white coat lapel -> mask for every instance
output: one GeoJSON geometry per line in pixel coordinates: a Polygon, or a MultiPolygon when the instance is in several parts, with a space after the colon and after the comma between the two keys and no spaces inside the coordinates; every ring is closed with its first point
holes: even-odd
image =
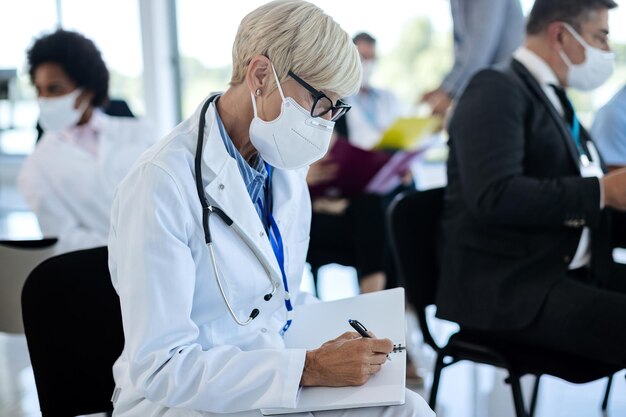
{"type": "Polygon", "coordinates": [[[236,162],[227,152],[223,143],[214,115],[215,108],[213,103],[207,112],[205,134],[205,142],[203,150],[203,184],[209,203],[221,208],[233,221],[233,226],[272,276],[277,283],[282,283],[282,276],[274,253],[261,221],[247,191],[236,162]]]}

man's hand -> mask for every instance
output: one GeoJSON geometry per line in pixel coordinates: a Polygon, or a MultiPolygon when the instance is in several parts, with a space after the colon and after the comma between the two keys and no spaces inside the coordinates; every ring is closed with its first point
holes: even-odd
{"type": "Polygon", "coordinates": [[[432,109],[432,115],[438,116],[443,119],[446,115],[446,113],[452,102],[452,98],[445,92],[441,88],[428,92],[422,96],[421,101],[427,103],[432,109]]]}
{"type": "Polygon", "coordinates": [[[353,332],[347,332],[337,338],[323,344],[320,348],[307,352],[304,369],[301,380],[301,386],[331,386],[335,387],[346,386],[357,386],[366,383],[372,375],[380,371],[387,358],[387,354],[393,350],[393,345],[390,339],[363,338],[353,332]]]}
{"type": "Polygon", "coordinates": [[[610,207],[622,211],[626,211],[626,168],[613,171],[604,176],[601,180],[604,188],[604,203],[605,207],[610,207]]]}

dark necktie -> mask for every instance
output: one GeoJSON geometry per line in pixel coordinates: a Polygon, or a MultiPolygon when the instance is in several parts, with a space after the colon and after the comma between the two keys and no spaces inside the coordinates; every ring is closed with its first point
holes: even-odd
{"type": "Polygon", "coordinates": [[[568,98],[565,89],[556,85],[551,85],[557,96],[563,108],[563,118],[572,131],[572,136],[574,136],[574,141],[583,162],[584,159],[589,160],[589,153],[585,141],[580,136],[580,126],[572,104],[568,98]],[[576,118],[576,129],[573,129],[575,120],[576,118]],[[577,130],[576,134],[573,130],[577,130]]]}
{"type": "Polygon", "coordinates": [[[562,106],[563,110],[563,116],[568,126],[572,127],[575,115],[574,109],[565,91],[561,86],[551,85],[557,96],[562,106]]]}

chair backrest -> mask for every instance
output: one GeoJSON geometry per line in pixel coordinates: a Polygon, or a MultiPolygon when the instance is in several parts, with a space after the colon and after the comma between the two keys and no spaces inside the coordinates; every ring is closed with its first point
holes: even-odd
{"type": "Polygon", "coordinates": [[[439,271],[437,257],[437,248],[440,220],[443,209],[443,202],[444,188],[439,188],[425,191],[413,191],[401,194],[395,198],[388,210],[388,221],[390,237],[400,285],[405,287],[408,300],[415,308],[425,341],[435,350],[439,349],[429,330],[425,311],[427,307],[435,303],[435,296],[439,271]]]}
{"type": "Polygon", "coordinates": [[[22,293],[22,304],[25,332],[38,393],[42,416],[72,416],[112,411],[112,405],[110,401],[114,386],[112,366],[122,351],[124,341],[119,300],[110,280],[107,249],[103,247],[64,254],[50,259],[38,266],[28,277],[22,293]]]}
{"type": "Polygon", "coordinates": [[[0,241],[0,332],[24,334],[20,299],[23,285],[29,273],[39,264],[53,255],[56,239],[42,239],[44,240],[21,241],[0,241]]]}

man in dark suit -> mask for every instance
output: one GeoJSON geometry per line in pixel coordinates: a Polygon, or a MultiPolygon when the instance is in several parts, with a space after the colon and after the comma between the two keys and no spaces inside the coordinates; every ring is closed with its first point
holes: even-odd
{"type": "Polygon", "coordinates": [[[616,364],[626,364],[626,266],[614,264],[612,254],[617,229],[624,219],[621,210],[626,210],[626,170],[605,174],[605,167],[588,133],[580,125],[563,88],[570,87],[586,90],[598,87],[611,75],[614,57],[608,46],[608,11],[618,5],[612,0],[537,0],[529,17],[525,45],[516,52],[511,63],[501,68],[484,70],[474,77],[459,101],[450,125],[450,154],[441,250],[441,280],[438,292],[438,316],[455,321],[468,330],[563,351],[616,364]]]}

